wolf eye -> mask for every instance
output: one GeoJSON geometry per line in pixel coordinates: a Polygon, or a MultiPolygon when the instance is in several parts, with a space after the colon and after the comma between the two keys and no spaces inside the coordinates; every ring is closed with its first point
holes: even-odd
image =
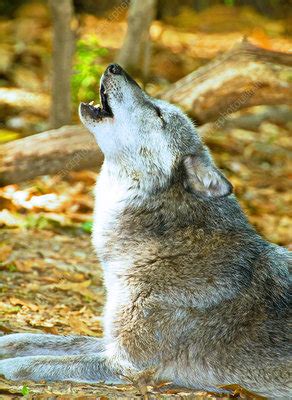
{"type": "Polygon", "coordinates": [[[159,107],[156,106],[154,107],[158,117],[160,118],[162,122],[162,126],[165,127],[166,123],[162,115],[161,111],[159,107]]]}

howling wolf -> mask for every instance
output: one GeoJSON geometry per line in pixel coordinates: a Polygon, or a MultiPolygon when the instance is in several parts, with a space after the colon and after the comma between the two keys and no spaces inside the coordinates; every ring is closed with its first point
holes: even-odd
{"type": "Polygon", "coordinates": [[[121,383],[124,376],[148,369],[154,369],[154,379],[170,381],[175,385],[202,390],[220,391],[219,385],[238,384],[268,397],[287,399],[292,397],[291,380],[291,352],[288,321],[289,304],[288,265],[291,260],[287,251],[262,239],[248,222],[232,191],[232,185],[218,169],[189,119],[175,106],[148,96],[118,64],[110,64],[102,77],[100,87],[101,106],[83,103],[79,106],[81,121],[95,137],[106,158],[97,182],[93,240],[93,244],[103,267],[107,298],[104,316],[104,337],[100,339],[81,336],[67,336],[28,334],[13,334],[0,338],[0,372],[8,379],[121,383]]]}

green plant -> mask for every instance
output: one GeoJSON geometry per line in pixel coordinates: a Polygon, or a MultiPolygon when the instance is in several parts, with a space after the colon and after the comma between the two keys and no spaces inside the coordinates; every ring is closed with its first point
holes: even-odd
{"type": "Polygon", "coordinates": [[[235,0],[224,0],[224,4],[228,6],[234,6],[235,2],[235,0]]]}
{"type": "Polygon", "coordinates": [[[92,232],[93,222],[91,221],[85,221],[87,222],[83,222],[81,225],[81,227],[83,230],[84,231],[88,233],[91,233],[92,232]]]}
{"type": "Polygon", "coordinates": [[[103,66],[97,63],[98,58],[107,54],[107,49],[100,47],[98,40],[95,36],[92,35],[78,41],[77,40],[76,46],[75,59],[71,84],[72,82],[72,93],[74,105],[82,101],[92,101],[96,96],[99,80],[103,72],[103,66]]]}
{"type": "Polygon", "coordinates": [[[28,214],[25,219],[24,226],[29,229],[49,229],[51,226],[50,220],[45,216],[40,214],[28,214]]]}
{"type": "Polygon", "coordinates": [[[13,264],[9,264],[5,267],[7,268],[9,272],[13,272],[17,271],[17,267],[13,264]]]}
{"type": "Polygon", "coordinates": [[[21,394],[24,396],[28,395],[30,393],[29,388],[25,385],[24,385],[21,390],[21,394]]]}

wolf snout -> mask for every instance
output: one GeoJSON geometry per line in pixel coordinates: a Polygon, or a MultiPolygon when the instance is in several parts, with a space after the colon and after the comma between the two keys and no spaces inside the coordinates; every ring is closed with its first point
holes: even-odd
{"type": "Polygon", "coordinates": [[[110,64],[107,68],[106,72],[112,74],[117,75],[121,75],[123,72],[123,70],[121,66],[117,64],[113,63],[114,64],[110,64]]]}

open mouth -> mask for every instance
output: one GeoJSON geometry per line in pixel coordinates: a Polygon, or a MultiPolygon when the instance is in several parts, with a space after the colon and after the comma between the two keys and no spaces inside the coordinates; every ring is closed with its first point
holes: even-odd
{"type": "Polygon", "coordinates": [[[100,95],[101,105],[95,105],[93,101],[89,103],[82,103],[81,106],[91,117],[96,119],[111,118],[113,117],[113,113],[111,108],[108,102],[108,96],[105,88],[103,84],[101,84],[100,87],[100,95]]]}

